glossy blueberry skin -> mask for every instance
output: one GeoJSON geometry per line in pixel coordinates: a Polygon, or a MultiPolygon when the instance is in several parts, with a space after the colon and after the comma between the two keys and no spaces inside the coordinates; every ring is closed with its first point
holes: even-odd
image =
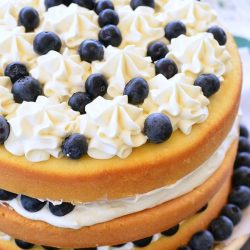
{"type": "Polygon", "coordinates": [[[122,36],[120,31],[118,27],[114,25],[105,25],[100,31],[98,35],[99,41],[106,47],[110,45],[116,47],[117,47],[121,44],[122,40],[122,36]]]}
{"type": "Polygon", "coordinates": [[[27,77],[20,79],[17,81],[15,83],[12,87],[12,91],[14,98],[15,102],[20,103],[21,103],[24,101],[31,102],[35,102],[38,96],[42,94],[42,89],[39,82],[35,79],[33,77],[27,76],[27,77]]]}
{"type": "Polygon", "coordinates": [[[209,231],[205,230],[203,231],[201,231],[193,235],[189,243],[189,247],[190,246],[192,250],[211,250],[213,246],[214,242],[214,240],[213,236],[209,231]]]}
{"type": "Polygon", "coordinates": [[[153,237],[151,236],[152,237],[148,237],[140,240],[134,241],[133,242],[136,247],[144,247],[148,246],[151,242],[153,237]]]}
{"type": "Polygon", "coordinates": [[[238,168],[234,171],[233,180],[233,184],[235,187],[238,186],[245,185],[243,186],[248,186],[250,189],[250,168],[245,166],[242,166],[238,168]]]}
{"type": "Polygon", "coordinates": [[[130,3],[131,8],[134,10],[138,7],[143,6],[152,7],[150,8],[155,8],[155,1],[153,0],[131,0],[130,3]]]}
{"type": "Polygon", "coordinates": [[[236,167],[234,168],[242,167],[240,166],[245,166],[250,167],[250,153],[246,152],[241,152],[237,154],[234,166],[236,167]]]}
{"type": "Polygon", "coordinates": [[[221,212],[221,215],[225,216],[231,220],[233,224],[233,225],[237,225],[240,221],[242,217],[242,212],[239,207],[233,204],[226,204],[223,208],[221,212]]]}
{"type": "Polygon", "coordinates": [[[249,136],[249,132],[247,127],[242,124],[240,126],[240,136],[248,138],[249,136]]]}
{"type": "Polygon", "coordinates": [[[178,73],[178,69],[176,64],[175,63],[172,59],[162,58],[155,63],[155,67],[156,75],[161,74],[165,76],[168,79],[172,78],[172,77],[178,73]]]}
{"type": "Polygon", "coordinates": [[[8,139],[10,132],[10,126],[8,122],[4,117],[0,115],[0,144],[2,144],[8,139]]]}
{"type": "Polygon", "coordinates": [[[197,86],[201,87],[202,91],[204,95],[204,96],[209,97],[216,93],[220,88],[220,81],[218,77],[213,74],[202,74],[195,80],[194,85],[197,86]]]}
{"type": "Polygon", "coordinates": [[[175,235],[178,231],[179,229],[179,224],[178,224],[173,227],[169,229],[162,232],[160,233],[163,235],[168,237],[171,236],[175,235]]]}
{"type": "Polygon", "coordinates": [[[221,28],[217,26],[214,26],[210,27],[207,31],[208,33],[212,33],[216,41],[217,40],[219,44],[220,45],[222,46],[226,44],[227,40],[227,36],[224,30],[221,28]]]}
{"type": "Polygon", "coordinates": [[[29,249],[33,248],[34,244],[22,241],[22,240],[15,239],[15,241],[16,245],[22,249],[29,249]]]}
{"type": "Polygon", "coordinates": [[[113,1],[107,0],[100,0],[96,3],[95,10],[97,14],[98,14],[102,12],[103,10],[108,9],[114,10],[114,6],[112,2],[113,1]]]}
{"type": "Polygon", "coordinates": [[[24,26],[26,31],[27,32],[31,32],[33,31],[39,26],[40,22],[39,14],[36,9],[35,9],[31,7],[25,7],[19,12],[18,23],[18,24],[24,26]]]}
{"type": "Polygon", "coordinates": [[[250,153],[250,142],[248,138],[240,136],[239,140],[238,151],[239,152],[246,152],[250,153]]]}
{"type": "Polygon", "coordinates": [[[60,52],[62,45],[62,43],[58,35],[53,32],[44,31],[39,33],[38,33],[35,38],[33,43],[34,51],[39,55],[44,55],[48,53],[49,51],[53,50],[59,52],[60,52]]]}
{"type": "Polygon", "coordinates": [[[165,115],[161,113],[152,113],[154,114],[150,114],[146,119],[144,123],[144,133],[148,138],[149,142],[157,144],[162,143],[167,140],[169,139],[172,134],[173,130],[172,125],[168,117],[165,115]]]}
{"type": "Polygon", "coordinates": [[[13,199],[17,197],[18,195],[14,193],[6,191],[7,190],[0,189],[0,200],[4,201],[8,201],[13,199]]]}
{"type": "Polygon", "coordinates": [[[63,2],[62,0],[45,0],[45,5],[46,9],[48,9],[52,7],[57,6],[64,3],[63,2]]]}
{"type": "Polygon", "coordinates": [[[95,8],[95,0],[72,0],[72,2],[82,7],[92,10],[95,8]]]}
{"type": "Polygon", "coordinates": [[[92,102],[92,100],[88,93],[80,92],[75,92],[71,97],[68,102],[69,106],[75,111],[77,111],[81,113],[79,114],[84,114],[86,113],[85,109],[86,105],[92,102]]]}
{"type": "Polygon", "coordinates": [[[14,62],[9,64],[8,64],[6,68],[5,67],[4,75],[10,77],[12,83],[14,83],[18,80],[27,76],[29,76],[29,73],[26,66],[22,63],[18,62],[14,62]]]}
{"type": "Polygon", "coordinates": [[[173,39],[178,37],[183,34],[184,35],[185,35],[187,31],[186,32],[186,27],[184,23],[180,21],[172,21],[166,25],[164,29],[165,31],[165,36],[170,42],[173,39]]]}
{"type": "Polygon", "coordinates": [[[129,81],[125,87],[124,92],[123,94],[128,96],[128,102],[131,104],[135,105],[142,104],[147,97],[149,93],[149,87],[147,81],[142,78],[138,77],[134,78],[130,81],[129,81]]]}
{"type": "Polygon", "coordinates": [[[99,41],[91,39],[90,40],[86,40],[82,42],[79,48],[78,52],[82,61],[86,61],[86,62],[90,63],[94,61],[101,61],[104,57],[104,48],[102,44],[99,41]]]}
{"type": "Polygon", "coordinates": [[[46,204],[46,201],[43,202],[37,199],[33,198],[23,195],[21,195],[21,203],[24,209],[30,212],[37,212],[41,210],[46,204]]]}
{"type": "Polygon", "coordinates": [[[98,22],[100,27],[103,27],[110,24],[113,25],[118,25],[119,21],[119,17],[116,11],[110,9],[106,9],[99,13],[99,15],[98,22]]]}
{"type": "Polygon", "coordinates": [[[167,47],[163,42],[158,41],[156,42],[155,42],[150,45],[149,46],[147,50],[147,56],[150,56],[153,62],[158,61],[160,59],[164,58],[169,51],[167,47]]]}
{"type": "Polygon", "coordinates": [[[241,209],[243,209],[250,205],[250,188],[242,185],[243,186],[240,186],[234,187],[229,196],[229,202],[236,205],[241,209]]]}
{"type": "Polygon", "coordinates": [[[74,210],[75,206],[73,204],[65,202],[61,203],[63,204],[58,205],[54,205],[51,203],[49,203],[49,209],[53,215],[60,217],[65,216],[67,214],[68,214],[74,210]]]}

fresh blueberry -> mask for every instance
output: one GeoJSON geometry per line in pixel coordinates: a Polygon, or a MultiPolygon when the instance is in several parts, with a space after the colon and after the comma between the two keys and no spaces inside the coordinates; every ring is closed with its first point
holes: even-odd
{"type": "Polygon", "coordinates": [[[118,27],[110,24],[103,27],[100,31],[98,35],[99,39],[99,40],[103,45],[107,47],[107,46],[111,45],[112,46],[117,47],[121,44],[122,40],[122,36],[120,31],[118,27]]]}
{"type": "Polygon", "coordinates": [[[58,35],[53,32],[50,32],[45,31],[38,33],[35,38],[33,43],[34,49],[35,52],[39,55],[44,55],[48,53],[49,51],[53,50],[59,52],[60,52],[62,45],[62,43],[58,35]]]}
{"type": "Polygon", "coordinates": [[[99,15],[98,22],[100,27],[103,27],[110,24],[113,25],[117,25],[119,22],[119,17],[116,11],[110,9],[106,9],[102,11],[99,15]]]}
{"type": "Polygon", "coordinates": [[[180,21],[173,21],[171,22],[166,25],[164,31],[165,29],[165,36],[170,42],[173,39],[178,37],[183,34],[184,36],[186,33],[186,27],[184,23],[180,21]]]}
{"type": "Polygon", "coordinates": [[[45,5],[46,9],[48,9],[52,7],[57,6],[64,3],[63,2],[62,0],[45,0],[45,5]]]}
{"type": "Polygon", "coordinates": [[[213,236],[209,231],[205,230],[203,231],[201,231],[193,235],[189,243],[189,247],[190,246],[192,250],[211,250],[213,246],[214,242],[214,240],[213,236]]]}
{"type": "Polygon", "coordinates": [[[162,232],[161,233],[162,235],[167,236],[172,236],[176,234],[178,232],[179,228],[179,224],[178,224],[173,227],[169,229],[162,232]]]}
{"type": "Polygon", "coordinates": [[[249,136],[249,132],[247,127],[241,124],[240,127],[240,136],[248,138],[249,136]]]}
{"type": "Polygon", "coordinates": [[[172,77],[178,73],[178,69],[176,64],[175,63],[172,59],[162,58],[156,62],[155,67],[156,75],[160,74],[164,75],[167,79],[173,78],[172,77]]]}
{"type": "Polygon", "coordinates": [[[150,45],[149,46],[147,50],[147,56],[150,56],[153,62],[158,61],[160,59],[164,58],[168,52],[168,48],[167,47],[163,42],[158,41],[156,42],[155,42],[150,45]]]}
{"type": "Polygon", "coordinates": [[[22,241],[22,240],[15,239],[15,241],[16,245],[22,249],[29,249],[33,248],[34,244],[22,241]]]}
{"type": "Polygon", "coordinates": [[[197,213],[201,213],[205,211],[208,207],[208,203],[200,209],[197,213]]]}
{"type": "Polygon", "coordinates": [[[11,200],[17,197],[18,195],[14,193],[1,189],[0,190],[0,200],[5,201],[11,200]]]}
{"type": "Polygon", "coordinates": [[[248,138],[240,136],[239,140],[238,151],[239,152],[246,152],[250,153],[250,142],[248,138]]]}
{"type": "Polygon", "coordinates": [[[49,203],[49,209],[53,215],[60,217],[64,216],[68,214],[74,210],[75,206],[73,204],[65,202],[61,203],[63,204],[58,205],[54,205],[51,203],[49,203]]]}
{"type": "Polygon", "coordinates": [[[37,212],[41,210],[46,204],[46,201],[41,201],[37,199],[33,198],[23,195],[21,195],[21,203],[24,209],[30,212],[37,212]]]}
{"type": "Polygon", "coordinates": [[[92,10],[95,8],[95,0],[72,0],[72,2],[82,7],[92,10]]]}
{"type": "Polygon", "coordinates": [[[226,204],[223,208],[221,212],[221,215],[228,217],[232,222],[235,225],[237,225],[240,221],[242,217],[242,213],[239,207],[233,204],[226,204]]]}
{"type": "Polygon", "coordinates": [[[10,127],[8,122],[4,117],[0,115],[0,144],[2,144],[8,139],[10,132],[10,127]]]}
{"type": "Polygon", "coordinates": [[[216,75],[212,74],[202,74],[195,80],[194,85],[197,86],[201,87],[202,91],[204,95],[204,96],[209,97],[216,93],[220,88],[220,81],[216,75]]]}
{"type": "Polygon", "coordinates": [[[143,6],[154,8],[155,8],[155,1],[153,0],[131,0],[130,5],[133,10],[134,10],[138,7],[143,6]]]}
{"type": "Polygon", "coordinates": [[[159,144],[157,143],[162,143],[167,140],[169,139],[172,134],[173,130],[171,122],[169,118],[165,115],[161,113],[152,113],[154,114],[150,114],[145,121],[144,126],[144,132],[145,134],[148,138],[149,142],[159,144]]]}
{"type": "Polygon", "coordinates": [[[77,159],[81,158],[84,154],[86,154],[88,149],[88,145],[86,139],[83,135],[79,134],[76,133],[71,135],[64,140],[62,144],[62,151],[64,155],[71,159],[77,159]]]}
{"type": "Polygon", "coordinates": [[[135,105],[142,104],[147,97],[149,93],[149,87],[147,81],[142,78],[138,77],[136,77],[129,81],[125,87],[124,92],[123,94],[128,96],[128,102],[135,105]]]}
{"type": "Polygon", "coordinates": [[[29,74],[29,73],[26,66],[23,64],[19,62],[14,62],[9,64],[8,64],[6,68],[5,67],[4,75],[9,77],[11,79],[12,83],[14,83],[21,78],[23,78],[30,75],[29,74]]]}
{"type": "Polygon", "coordinates": [[[246,152],[241,152],[237,154],[235,162],[235,168],[237,168],[241,166],[246,166],[250,167],[250,153],[246,152]]]}
{"type": "Polygon", "coordinates": [[[233,185],[236,186],[244,185],[249,187],[250,189],[250,168],[245,166],[242,166],[238,168],[234,171],[233,180],[233,185]]]}
{"type": "Polygon", "coordinates": [[[90,75],[87,79],[85,83],[85,86],[86,92],[90,95],[92,99],[94,99],[99,96],[103,96],[105,95],[107,91],[108,83],[104,75],[97,73],[90,75]]]}
{"type": "Polygon", "coordinates": [[[31,102],[35,102],[38,96],[42,94],[42,89],[39,82],[35,79],[29,76],[27,76],[27,77],[19,79],[19,80],[15,82],[15,83],[12,87],[12,91],[14,98],[15,102],[20,103],[21,103],[24,101],[31,102]]]}
{"type": "Polygon", "coordinates": [[[193,250],[188,246],[182,246],[177,249],[178,250],[193,250]]]}
{"type": "Polygon", "coordinates": [[[86,61],[89,63],[90,63],[97,60],[100,61],[103,59],[104,55],[104,50],[103,46],[99,41],[90,39],[91,40],[86,40],[82,42],[79,48],[79,51],[78,51],[82,61],[86,61]]]}
{"type": "Polygon", "coordinates": [[[56,250],[60,248],[46,246],[41,246],[46,250],[56,250]]]}
{"type": "Polygon", "coordinates": [[[214,26],[210,27],[207,31],[208,33],[212,33],[216,41],[217,40],[219,44],[220,46],[221,44],[221,46],[226,44],[227,40],[227,36],[224,30],[221,28],[217,26],[214,26]]]}
{"type": "Polygon", "coordinates": [[[100,0],[96,3],[95,10],[97,14],[101,13],[103,10],[108,9],[114,10],[114,6],[112,2],[109,0],[100,0]]]}
{"type": "Polygon", "coordinates": [[[153,237],[151,236],[152,237],[148,237],[140,240],[134,241],[133,242],[136,247],[144,247],[148,246],[151,242],[153,237]]]}
{"type": "Polygon", "coordinates": [[[69,104],[74,111],[77,111],[81,113],[79,114],[84,114],[86,113],[85,110],[86,105],[90,103],[92,100],[88,93],[81,92],[77,92],[73,94],[69,100],[68,104],[69,104]]]}
{"type": "Polygon", "coordinates": [[[18,23],[18,24],[24,26],[26,31],[27,32],[31,32],[33,31],[39,26],[40,22],[39,14],[36,9],[35,9],[31,7],[25,7],[19,12],[18,23]]]}
{"type": "Polygon", "coordinates": [[[229,196],[229,202],[236,205],[242,209],[246,208],[250,203],[250,188],[246,186],[236,186],[238,187],[234,187],[229,196]]]}

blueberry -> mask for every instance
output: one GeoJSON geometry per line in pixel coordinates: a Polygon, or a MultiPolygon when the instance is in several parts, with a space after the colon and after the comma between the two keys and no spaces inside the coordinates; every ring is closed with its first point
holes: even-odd
{"type": "Polygon", "coordinates": [[[15,239],[15,241],[16,245],[22,249],[29,249],[33,248],[34,244],[22,241],[22,240],[15,239]]]}
{"type": "Polygon", "coordinates": [[[168,48],[167,47],[163,42],[158,41],[156,42],[155,42],[150,45],[149,46],[147,50],[147,56],[150,56],[153,62],[158,61],[160,59],[164,58],[168,52],[168,48]]]}
{"type": "Polygon", "coordinates": [[[72,2],[82,7],[92,10],[95,8],[95,0],[72,0],[72,2]]]}
{"type": "Polygon", "coordinates": [[[235,225],[237,225],[240,221],[242,217],[242,213],[239,207],[233,204],[226,204],[223,208],[221,212],[221,215],[228,217],[232,222],[235,225]]]}
{"type": "MultiPolygon", "coordinates": [[[[67,6],[68,6],[73,2],[75,1],[69,0],[62,0],[62,3],[67,6]]],[[[86,1],[88,0],[84,0],[86,1]]]]}
{"type": "Polygon", "coordinates": [[[133,242],[136,247],[144,247],[148,246],[151,242],[153,237],[151,236],[152,237],[148,237],[140,240],[134,241],[133,242]]]}
{"type": "Polygon", "coordinates": [[[197,86],[201,87],[202,91],[204,95],[204,96],[209,97],[216,93],[220,88],[220,81],[216,75],[212,74],[202,74],[195,80],[194,85],[197,86]]]}
{"type": "Polygon", "coordinates": [[[75,206],[73,204],[65,202],[61,203],[63,204],[58,205],[54,205],[51,203],[49,203],[49,209],[53,215],[60,217],[64,216],[68,214],[74,210],[75,206]]]}
{"type": "Polygon", "coordinates": [[[178,232],[179,228],[179,224],[178,224],[173,227],[169,229],[162,232],[161,233],[162,235],[167,236],[172,236],[176,234],[178,232]]]}
{"type": "Polygon", "coordinates": [[[201,231],[193,235],[189,243],[189,247],[190,246],[192,250],[211,250],[213,246],[214,242],[214,240],[213,236],[209,231],[205,230],[203,231],[201,231]]]}
{"type": "Polygon", "coordinates": [[[60,248],[46,246],[41,246],[46,250],[56,250],[60,248]]]}
{"type": "Polygon", "coordinates": [[[240,136],[248,138],[249,136],[249,132],[247,127],[241,124],[240,127],[240,136]]]}
{"type": "Polygon", "coordinates": [[[2,144],[8,139],[10,132],[10,127],[8,121],[2,116],[0,116],[0,144],[2,144]]]}
{"type": "Polygon", "coordinates": [[[15,102],[20,103],[21,103],[24,101],[31,102],[35,102],[38,96],[42,94],[42,89],[39,82],[35,79],[29,76],[28,76],[17,81],[16,81],[12,88],[12,92],[14,97],[15,102]]]}
{"type": "Polygon", "coordinates": [[[100,27],[103,27],[110,24],[115,25],[117,25],[119,22],[119,17],[116,11],[110,9],[106,9],[102,11],[99,15],[98,22],[100,27]]]}
{"type": "Polygon", "coordinates": [[[88,147],[88,145],[86,139],[83,135],[79,134],[76,133],[71,135],[64,140],[62,144],[62,151],[64,155],[71,159],[80,159],[83,155],[87,153],[88,147]]]}
{"type": "Polygon", "coordinates": [[[8,64],[6,68],[5,67],[4,75],[9,77],[11,79],[12,83],[14,83],[18,80],[27,76],[29,76],[29,73],[26,66],[23,64],[19,62],[15,62],[8,64]]]}
{"type": "Polygon", "coordinates": [[[120,31],[118,27],[110,24],[103,27],[100,31],[98,35],[99,39],[99,40],[103,45],[107,47],[107,46],[111,45],[112,46],[117,47],[121,44],[122,40],[122,36],[120,31]]]}
{"type": "Polygon", "coordinates": [[[128,102],[135,105],[142,104],[147,97],[149,93],[149,87],[147,81],[146,82],[143,78],[137,77],[129,81],[125,87],[124,92],[123,94],[128,96],[128,102]]]}
{"type": "Polygon", "coordinates": [[[229,196],[229,202],[236,205],[242,209],[246,208],[250,203],[250,188],[246,186],[236,186],[238,187],[234,187],[229,196]]]}
{"type": "Polygon", "coordinates": [[[68,104],[69,104],[74,111],[77,111],[81,113],[81,114],[85,114],[86,113],[85,110],[86,105],[90,103],[92,100],[88,93],[81,92],[77,92],[73,94],[69,100],[68,104]]]}
{"type": "Polygon", "coordinates": [[[41,201],[37,199],[33,198],[23,195],[21,195],[21,203],[24,209],[30,212],[37,212],[41,210],[46,204],[46,201],[41,201]]]}
{"type": "Polygon", "coordinates": [[[180,21],[173,21],[171,22],[166,25],[164,31],[165,29],[165,36],[170,42],[173,39],[178,37],[183,34],[184,36],[186,33],[186,27],[184,23],[180,21]]]}
{"type": "Polygon", "coordinates": [[[19,12],[18,23],[18,24],[24,26],[26,31],[27,32],[31,32],[33,31],[39,26],[40,22],[39,14],[36,9],[35,9],[31,7],[25,7],[19,12]]]}
{"type": "Polygon", "coordinates": [[[103,96],[105,95],[107,91],[108,83],[104,75],[97,73],[90,75],[87,79],[85,83],[85,87],[86,91],[93,99],[99,96],[103,96]]]}
{"type": "Polygon", "coordinates": [[[208,204],[207,204],[201,208],[197,213],[202,213],[203,212],[208,208],[208,204]]]}
{"type": "Polygon", "coordinates": [[[173,78],[172,77],[178,73],[178,69],[176,64],[175,63],[172,59],[162,58],[156,62],[155,67],[156,75],[160,74],[164,75],[167,79],[173,78]]]}
{"type": "Polygon", "coordinates": [[[48,9],[52,7],[57,6],[64,3],[63,2],[62,0],[45,0],[45,5],[46,9],[48,9]]]}
{"type": "Polygon", "coordinates": [[[234,171],[233,180],[233,185],[236,186],[244,185],[249,187],[250,189],[250,168],[245,166],[242,166],[238,168],[234,171]]]}
{"type": "Polygon", "coordinates": [[[79,51],[78,51],[82,61],[86,61],[89,63],[90,63],[97,60],[100,61],[103,59],[104,55],[104,50],[103,46],[99,41],[90,39],[91,40],[86,40],[82,42],[79,48],[79,51]]]}
{"type": "Polygon", "coordinates": [[[144,126],[144,132],[145,134],[148,138],[149,142],[159,144],[157,143],[161,143],[169,139],[172,134],[173,130],[171,123],[168,117],[165,115],[161,113],[152,113],[154,114],[150,114],[145,121],[144,126]]]}
{"type": "Polygon", "coordinates": [[[131,0],[130,5],[133,10],[134,10],[138,7],[143,6],[154,8],[155,8],[155,1],[153,0],[131,0]]]}
{"type": "Polygon", "coordinates": [[[188,246],[182,246],[177,249],[178,250],[193,250],[188,246]]]}
{"type": "Polygon", "coordinates": [[[50,32],[45,31],[38,33],[35,38],[33,43],[34,49],[35,52],[39,55],[44,55],[48,53],[49,51],[53,50],[59,52],[60,52],[62,45],[62,43],[58,35],[53,32],[50,32]]]}
{"type": "Polygon", "coordinates": [[[97,14],[101,13],[103,10],[108,9],[114,10],[114,6],[112,2],[109,0],[100,0],[96,3],[95,10],[97,14]]]}
{"type": "Polygon", "coordinates": [[[235,168],[237,168],[241,166],[246,166],[250,167],[250,153],[246,152],[241,152],[237,154],[235,162],[235,168]]]}
{"type": "Polygon", "coordinates": [[[227,40],[227,36],[224,30],[221,28],[217,26],[214,26],[210,27],[207,31],[208,33],[212,33],[214,37],[214,39],[218,41],[219,45],[221,45],[221,46],[226,44],[227,40]]]}
{"type": "Polygon", "coordinates": [[[250,153],[250,140],[249,142],[248,138],[240,136],[239,140],[238,151],[239,152],[246,152],[250,153]]]}
{"type": "Polygon", "coordinates": [[[0,190],[0,200],[5,201],[11,200],[17,197],[18,195],[14,193],[1,189],[0,190]]]}

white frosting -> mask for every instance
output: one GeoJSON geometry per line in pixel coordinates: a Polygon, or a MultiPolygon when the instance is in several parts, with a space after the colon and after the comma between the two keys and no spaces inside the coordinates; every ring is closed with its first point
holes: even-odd
{"type": "Polygon", "coordinates": [[[74,127],[74,121],[79,114],[79,113],[72,110],[69,107],[66,103],[59,103],[52,99],[47,98],[43,96],[39,96],[36,102],[24,102],[20,105],[18,107],[15,114],[8,121],[10,125],[10,134],[4,145],[7,150],[11,153],[18,156],[24,155],[29,161],[36,162],[47,160],[49,159],[51,155],[57,158],[61,157],[61,146],[63,139],[71,133],[74,127]]]}
{"type": "Polygon", "coordinates": [[[185,74],[178,74],[173,77],[169,79],[160,74],[149,81],[149,85],[150,89],[149,93],[149,97],[145,100],[143,106],[142,104],[143,109],[149,113],[160,112],[164,113],[170,118],[172,125],[174,129],[179,129],[185,134],[190,134],[193,125],[195,124],[204,122],[208,116],[208,107],[209,101],[203,94],[201,88],[193,85],[192,80],[188,78],[185,74]]]}
{"type": "Polygon", "coordinates": [[[104,60],[100,62],[96,61],[92,63],[92,71],[95,73],[101,73],[105,75],[108,79],[109,84],[107,93],[111,97],[122,95],[126,84],[134,77],[141,77],[147,80],[151,78],[155,75],[155,70],[150,57],[146,57],[146,50],[135,46],[131,45],[121,49],[110,46],[109,45],[105,51],[104,60]]]}
{"type": "Polygon", "coordinates": [[[107,100],[101,97],[96,98],[94,101],[86,106],[86,115],[80,116],[79,123],[79,132],[83,134],[90,139],[88,147],[88,155],[93,158],[98,159],[108,159],[114,156],[117,156],[124,159],[130,155],[133,147],[138,147],[145,143],[147,139],[142,133],[143,126],[145,118],[142,109],[128,103],[128,96],[118,96],[111,100],[107,100]]]}

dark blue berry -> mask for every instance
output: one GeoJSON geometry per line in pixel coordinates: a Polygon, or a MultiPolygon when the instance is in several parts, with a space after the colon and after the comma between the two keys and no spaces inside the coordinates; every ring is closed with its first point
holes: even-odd
{"type": "Polygon", "coordinates": [[[153,0],[131,0],[130,5],[133,10],[134,10],[138,7],[143,6],[154,8],[155,8],[155,1],[153,0]]]}
{"type": "Polygon", "coordinates": [[[208,208],[208,204],[207,204],[201,208],[197,213],[202,213],[203,212],[208,208]]]}
{"type": "Polygon", "coordinates": [[[39,26],[40,22],[39,14],[37,10],[31,7],[25,7],[19,12],[18,23],[18,24],[24,26],[27,33],[28,32],[32,32],[39,26]]]}
{"type": "Polygon", "coordinates": [[[70,0],[62,0],[62,3],[67,6],[68,6],[74,1],[70,0]]]}
{"type": "Polygon", "coordinates": [[[62,0],[45,0],[45,5],[46,9],[48,9],[52,7],[57,6],[64,3],[63,2],[62,0]]]}
{"type": "Polygon", "coordinates": [[[182,246],[177,249],[178,250],[193,250],[188,246],[182,246]]]}
{"type": "Polygon", "coordinates": [[[145,134],[148,138],[149,142],[159,144],[157,143],[162,143],[167,140],[169,139],[172,134],[173,130],[172,125],[168,117],[165,115],[161,113],[152,113],[154,114],[150,114],[145,121],[144,126],[144,132],[145,134]]]}
{"type": "Polygon", "coordinates": [[[249,132],[247,127],[241,124],[240,127],[240,136],[248,138],[249,136],[249,132]]]}
{"type": "Polygon", "coordinates": [[[228,204],[224,206],[221,212],[221,215],[228,217],[232,222],[235,225],[237,225],[240,221],[242,217],[242,213],[239,207],[233,204],[228,204]]]}
{"type": "Polygon", "coordinates": [[[0,190],[0,200],[5,201],[11,200],[17,197],[18,195],[14,193],[1,189],[0,190]]]}
{"type": "Polygon", "coordinates": [[[186,33],[186,27],[184,23],[180,21],[173,21],[171,22],[166,25],[164,31],[165,29],[165,36],[170,42],[173,39],[178,37],[183,34],[184,36],[186,33]]]}
{"type": "Polygon", "coordinates": [[[41,210],[46,204],[46,201],[41,201],[37,199],[33,198],[23,195],[21,195],[21,203],[24,209],[30,212],[37,212],[41,210]]]}
{"type": "Polygon", "coordinates": [[[86,91],[93,99],[99,96],[103,96],[105,95],[107,91],[108,83],[104,75],[97,73],[90,75],[87,79],[85,83],[85,87],[86,91]]]}
{"type": "Polygon", "coordinates": [[[33,248],[34,244],[22,241],[22,240],[15,239],[15,241],[16,245],[22,249],[29,249],[33,248]]]}
{"type": "Polygon", "coordinates": [[[18,80],[27,76],[29,76],[29,73],[26,66],[23,64],[19,62],[15,62],[8,64],[6,68],[5,67],[4,75],[9,77],[11,79],[12,83],[14,83],[18,80]]]}
{"type": "Polygon", "coordinates": [[[217,40],[219,44],[220,46],[221,44],[221,46],[226,44],[227,40],[227,36],[224,30],[221,28],[217,26],[214,26],[210,27],[207,31],[208,33],[212,33],[216,41],[217,40]]]}
{"type": "Polygon", "coordinates": [[[244,185],[249,187],[250,189],[250,168],[245,166],[242,166],[238,168],[234,171],[233,180],[233,185],[236,186],[244,185]]]}
{"type": "Polygon", "coordinates": [[[72,2],[82,7],[92,10],[95,8],[95,0],[72,0],[72,2]]]}
{"type": "Polygon", "coordinates": [[[241,209],[243,209],[250,205],[250,188],[246,186],[236,186],[238,187],[234,187],[229,196],[229,202],[236,205],[241,209]]]}
{"type": "Polygon", "coordinates": [[[2,116],[0,116],[0,144],[2,144],[8,139],[10,132],[10,128],[9,124],[6,119],[2,116]]]}
{"type": "Polygon", "coordinates": [[[15,83],[12,87],[12,91],[14,98],[15,102],[20,103],[21,103],[24,101],[31,102],[35,102],[38,96],[42,94],[42,89],[39,82],[35,79],[33,77],[27,76],[27,77],[19,79],[19,80],[15,82],[15,83]]]}
{"type": "Polygon", "coordinates": [[[160,74],[164,75],[167,79],[173,78],[172,77],[178,73],[178,69],[176,64],[175,63],[172,59],[162,58],[156,62],[155,67],[156,75],[160,74]]]}
{"type": "Polygon", "coordinates": [[[168,48],[167,47],[163,42],[158,41],[156,42],[155,42],[150,45],[149,46],[147,50],[147,56],[150,56],[153,62],[158,61],[160,59],[164,58],[168,52],[168,48]]]}
{"type": "Polygon", "coordinates": [[[99,40],[103,45],[107,47],[107,46],[111,45],[112,46],[117,47],[121,44],[122,40],[122,36],[120,31],[118,27],[114,25],[105,25],[100,31],[98,35],[99,39],[99,40]]]}
{"type": "Polygon", "coordinates": [[[56,250],[60,248],[46,246],[41,246],[46,250],[56,250]]]}
{"type": "Polygon", "coordinates": [[[63,141],[62,146],[62,151],[64,155],[71,159],[78,159],[80,158],[87,153],[88,147],[87,141],[85,137],[86,136],[84,136],[80,134],[72,134],[63,141]]]}
{"type": "Polygon", "coordinates": [[[64,216],[68,214],[74,210],[75,206],[73,204],[65,202],[61,203],[63,204],[58,205],[54,205],[51,203],[49,203],[49,209],[53,215],[60,217],[64,216]]]}
{"type": "Polygon", "coordinates": [[[213,248],[214,240],[213,236],[209,231],[205,230],[206,231],[201,231],[193,235],[189,243],[189,247],[190,246],[192,250],[211,250],[213,248]]]}
{"type": "Polygon", "coordinates": [[[178,224],[173,227],[169,229],[162,232],[161,233],[162,235],[167,236],[172,236],[178,232],[179,228],[179,224],[178,224]]]}
{"type": "Polygon", "coordinates": [[[103,59],[104,55],[104,48],[102,44],[99,41],[90,39],[91,40],[86,40],[82,42],[79,48],[79,54],[81,58],[82,61],[86,61],[89,63],[90,63],[97,60],[100,61],[103,59]]]}
{"type": "Polygon", "coordinates": [[[86,105],[90,103],[92,100],[88,93],[81,92],[77,92],[73,94],[69,100],[68,103],[74,111],[77,111],[81,113],[81,114],[85,114],[86,113],[85,110],[86,105]]]}
{"type": "Polygon", "coordinates": [[[125,87],[124,92],[123,94],[128,96],[128,102],[135,105],[142,104],[147,97],[149,93],[149,87],[147,81],[142,78],[138,77],[136,77],[129,81],[125,87]]]}
{"type": "Polygon", "coordinates": [[[240,136],[239,140],[238,151],[239,152],[246,152],[250,153],[250,142],[248,138],[240,136]]]}
{"type": "Polygon", "coordinates": [[[241,166],[246,166],[250,167],[250,153],[246,152],[241,152],[237,154],[234,166],[236,167],[234,168],[237,168],[241,166]]]}
{"type": "Polygon", "coordinates": [[[53,50],[59,52],[60,52],[62,45],[62,43],[58,35],[53,32],[50,32],[45,31],[38,33],[35,38],[33,43],[34,49],[35,52],[39,55],[44,55],[48,53],[49,51],[53,50]]]}
{"type": "Polygon", "coordinates": [[[110,24],[115,25],[117,25],[119,22],[119,17],[116,11],[110,9],[106,9],[102,11],[99,15],[98,22],[100,27],[103,27],[110,24]]]}
{"type": "Polygon", "coordinates": [[[201,87],[202,91],[204,95],[204,96],[209,97],[216,93],[220,88],[220,81],[218,77],[216,75],[212,74],[202,74],[195,80],[194,85],[197,86],[201,87]]]}
{"type": "Polygon", "coordinates": [[[133,242],[136,247],[144,247],[148,246],[151,242],[153,237],[151,236],[152,237],[148,237],[140,240],[134,241],[133,242]]]}
{"type": "Polygon", "coordinates": [[[100,0],[96,3],[95,10],[97,14],[98,14],[102,12],[102,11],[106,9],[110,9],[114,10],[114,6],[112,2],[109,0],[100,0]]]}

